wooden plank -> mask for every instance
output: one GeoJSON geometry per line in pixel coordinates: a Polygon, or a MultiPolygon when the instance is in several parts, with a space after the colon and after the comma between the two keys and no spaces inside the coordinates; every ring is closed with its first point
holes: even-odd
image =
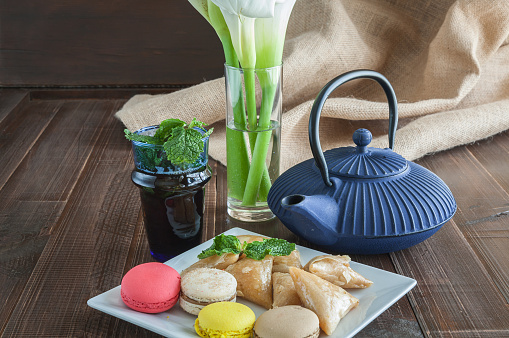
{"type": "MultiPolygon", "coordinates": [[[[443,153],[438,154],[434,156],[424,158],[420,163],[428,168],[442,178],[452,191],[458,205],[458,210],[455,216],[455,221],[464,231],[469,228],[463,227],[476,221],[483,223],[484,219],[500,212],[507,206],[509,195],[491,176],[486,169],[472,154],[466,147],[459,147],[443,153]]],[[[486,223],[478,226],[482,228],[490,226],[486,223]]],[[[492,161],[498,161],[496,157],[492,161]]]]}
{"type": "MultiPolygon", "coordinates": [[[[484,152],[484,161],[493,172],[493,175],[472,154],[466,147],[457,148],[443,156],[445,161],[450,162],[446,169],[435,161],[424,162],[449,185],[458,205],[458,211],[454,218],[456,223],[469,243],[473,248],[505,298],[509,302],[509,239],[509,184],[509,169],[506,169],[505,174],[495,169],[501,158],[507,157],[507,153],[501,148],[489,141],[481,142],[475,153],[480,154],[484,152]],[[499,178],[494,180],[494,175],[499,178]],[[505,184],[505,188],[500,184],[505,184]]],[[[509,138],[502,136],[499,140],[506,148],[509,148],[509,138]]]]}
{"type": "Polygon", "coordinates": [[[2,157],[2,166],[0,166],[0,190],[2,188],[14,171],[22,161],[61,106],[61,102],[38,102],[36,103],[24,104],[18,109],[14,109],[12,113],[4,117],[0,124],[0,130],[2,130],[0,146],[0,153],[2,157]]]}
{"type": "Polygon", "coordinates": [[[411,248],[393,254],[394,259],[397,264],[397,270],[416,279],[419,283],[409,295],[411,302],[419,321],[420,325],[427,336],[434,337],[465,337],[508,336],[509,311],[507,305],[495,286],[488,273],[464,237],[454,221],[451,221],[433,236],[427,240],[411,248]]]}
{"type": "Polygon", "coordinates": [[[209,165],[212,172],[212,176],[210,180],[205,187],[205,209],[203,230],[202,237],[202,243],[212,238],[216,235],[215,230],[215,225],[217,213],[216,205],[219,203],[217,197],[218,193],[217,186],[217,178],[218,162],[210,158],[209,159],[209,165]]]}
{"type": "Polygon", "coordinates": [[[119,284],[124,271],[126,260],[139,212],[139,197],[134,186],[130,181],[130,172],[132,168],[129,144],[123,136],[121,123],[112,117],[112,108],[101,110],[107,118],[107,122],[99,124],[101,133],[59,220],[44,250],[4,331],[5,336],[21,335],[30,336],[55,336],[94,335],[91,331],[100,335],[103,328],[109,324],[110,316],[98,317],[92,313],[96,311],[86,306],[86,300],[119,284]],[[88,321],[88,318],[98,318],[100,322],[88,321]]]}
{"type": "Polygon", "coordinates": [[[187,1],[176,1],[154,0],[149,3],[132,0],[115,3],[98,1],[92,2],[83,0],[61,1],[52,0],[39,3],[27,0],[5,0],[0,2],[0,21],[2,25],[2,34],[0,48],[1,72],[0,85],[17,86],[62,86],[91,85],[102,86],[193,84],[222,76],[223,72],[224,55],[220,42],[211,26],[187,1]]]}
{"type": "MultiPolygon", "coordinates": [[[[89,102],[85,103],[75,102],[62,105],[58,102],[47,103],[43,102],[31,103],[30,107],[40,114],[44,113],[43,107],[50,111],[57,110],[56,114],[27,154],[24,159],[0,191],[0,199],[5,202],[0,204],[0,282],[0,303],[2,307],[0,312],[1,334],[34,268],[74,186],[81,170],[98,138],[98,130],[105,120],[105,111],[114,109],[119,106],[108,102],[89,102]]],[[[22,125],[29,119],[33,119],[29,109],[25,115],[20,115],[18,123],[22,125]]],[[[17,137],[10,141],[17,142],[17,137]]]]}
{"type": "Polygon", "coordinates": [[[18,109],[29,101],[28,91],[24,89],[0,89],[0,122],[10,113],[18,109]]]}
{"type": "MultiPolygon", "coordinates": [[[[495,180],[505,191],[509,193],[509,171],[508,162],[503,160],[509,158],[509,130],[485,140],[467,146],[468,151],[475,157],[487,172],[491,178],[495,180]]],[[[501,208],[500,212],[509,210],[509,201],[501,208]]]]}
{"type": "Polygon", "coordinates": [[[93,88],[67,89],[63,88],[55,89],[42,89],[32,90],[30,93],[31,100],[77,100],[92,99],[96,100],[100,99],[107,100],[126,100],[135,95],[142,94],[156,95],[157,94],[166,94],[189,86],[178,86],[174,85],[161,88],[146,88],[142,87],[126,88],[99,88],[95,89],[93,88]]]}
{"type": "Polygon", "coordinates": [[[214,236],[224,232],[227,230],[236,226],[235,224],[231,223],[226,211],[227,209],[227,190],[226,169],[225,165],[217,164],[216,169],[216,208],[215,215],[216,215],[214,227],[214,236]]]}
{"type": "MultiPolygon", "coordinates": [[[[394,253],[392,257],[398,272],[416,279],[419,283],[409,295],[412,305],[425,334],[434,337],[500,336],[509,335],[509,313],[505,299],[495,284],[492,276],[471,246],[472,242],[468,237],[469,230],[465,226],[466,221],[489,213],[488,208],[503,202],[506,194],[490,178],[483,173],[483,169],[463,147],[423,158],[419,163],[429,168],[440,176],[449,186],[456,197],[459,208],[456,216],[431,238],[411,248],[394,253]],[[480,203],[479,213],[470,209],[473,203],[480,203]]],[[[481,229],[486,224],[478,224],[481,229]]]]}
{"type": "MultiPolygon", "coordinates": [[[[506,199],[505,203],[493,210],[489,216],[483,218],[470,220],[466,222],[466,227],[476,231],[469,231],[468,235],[475,244],[479,256],[483,261],[491,275],[494,276],[495,282],[503,293],[506,300],[509,304],[509,249],[508,245],[509,235],[508,227],[509,221],[509,199],[506,199]],[[479,223],[488,223],[490,227],[479,231],[476,226],[479,223]]],[[[500,159],[509,158],[509,132],[506,131],[489,139],[467,147],[470,152],[482,165],[486,170],[489,176],[498,183],[503,190],[509,194],[509,166],[507,162],[500,159]]]]}

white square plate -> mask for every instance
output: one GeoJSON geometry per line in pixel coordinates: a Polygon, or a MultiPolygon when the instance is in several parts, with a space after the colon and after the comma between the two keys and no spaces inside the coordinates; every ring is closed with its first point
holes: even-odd
{"type": "MultiPolygon", "coordinates": [[[[337,328],[331,336],[326,336],[322,331],[320,337],[352,337],[409,291],[416,285],[416,281],[410,278],[351,261],[351,268],[375,283],[371,287],[364,289],[348,289],[350,293],[359,299],[359,305],[348,313],[340,322],[337,328]]],[[[155,314],[146,314],[132,310],[123,303],[120,294],[120,285],[110,290],[88,300],[87,304],[91,307],[134,324],[162,335],[175,338],[190,337],[198,337],[194,330],[194,324],[196,317],[183,311],[178,304],[166,312],[155,314]]],[[[180,272],[198,260],[197,255],[212,245],[212,239],[164,263],[180,272]]],[[[302,263],[306,263],[312,258],[325,253],[297,245],[301,258],[302,263]]],[[[257,318],[267,309],[237,297],[237,301],[251,307],[257,318]]],[[[225,232],[226,235],[260,235],[240,228],[234,228],[225,232]]]]}

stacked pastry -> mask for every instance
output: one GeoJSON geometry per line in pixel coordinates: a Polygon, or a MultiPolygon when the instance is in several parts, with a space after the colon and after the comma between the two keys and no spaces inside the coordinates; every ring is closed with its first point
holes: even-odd
{"type": "MultiPolygon", "coordinates": [[[[244,257],[238,254],[227,253],[212,256],[202,259],[182,272],[183,276],[190,271],[199,268],[214,268],[224,270],[233,275],[237,282],[237,295],[268,309],[291,305],[299,305],[309,309],[318,316],[320,328],[328,335],[332,334],[343,317],[360,302],[344,289],[368,287],[373,283],[350,268],[350,257],[327,255],[315,257],[303,267],[301,263],[299,250],[295,249],[289,256],[267,256],[260,260],[244,257]]],[[[241,242],[261,241],[266,237],[243,235],[238,237],[241,242]]]]}

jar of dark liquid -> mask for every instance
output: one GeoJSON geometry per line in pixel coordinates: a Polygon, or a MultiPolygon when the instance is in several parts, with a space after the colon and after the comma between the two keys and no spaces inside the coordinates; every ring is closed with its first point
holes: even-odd
{"type": "MultiPolygon", "coordinates": [[[[205,149],[194,163],[177,165],[168,160],[163,146],[134,141],[132,143],[135,166],[131,177],[134,184],[140,188],[140,193],[144,224],[151,253],[156,260],[163,262],[182,253],[195,246],[200,244],[203,224],[204,205],[204,187],[211,177],[211,172],[208,163],[208,137],[203,140],[205,149]]],[[[136,131],[137,134],[148,135],[154,134],[159,126],[151,126],[136,131]]]]}

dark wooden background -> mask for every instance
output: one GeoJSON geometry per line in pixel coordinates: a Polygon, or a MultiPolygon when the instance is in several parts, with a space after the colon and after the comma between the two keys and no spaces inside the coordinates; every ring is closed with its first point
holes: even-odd
{"type": "Polygon", "coordinates": [[[5,87],[75,86],[150,87],[190,85],[222,76],[224,58],[219,40],[207,21],[186,0],[150,0],[146,1],[132,0],[55,0],[43,1],[21,0],[0,0],[0,86],[5,87]]]}

